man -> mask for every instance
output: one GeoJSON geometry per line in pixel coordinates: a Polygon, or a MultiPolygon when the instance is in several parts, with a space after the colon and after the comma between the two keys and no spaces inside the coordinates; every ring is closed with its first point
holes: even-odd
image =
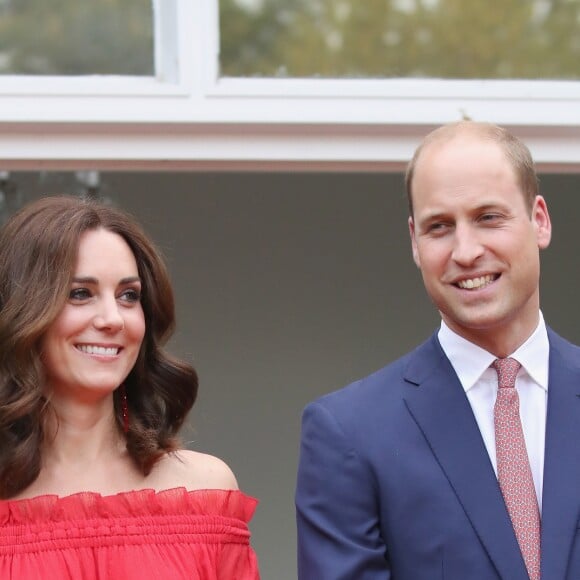
{"type": "Polygon", "coordinates": [[[539,580],[551,580],[580,579],[580,351],[546,327],[539,308],[539,251],[550,244],[551,224],[546,202],[539,194],[532,159],[526,146],[503,129],[489,124],[466,121],[438,128],[422,142],[408,168],[409,226],[413,256],[427,291],[442,317],[441,327],[425,344],[378,372],[308,405],[304,412],[300,463],[296,496],[300,580],[539,580]]]}

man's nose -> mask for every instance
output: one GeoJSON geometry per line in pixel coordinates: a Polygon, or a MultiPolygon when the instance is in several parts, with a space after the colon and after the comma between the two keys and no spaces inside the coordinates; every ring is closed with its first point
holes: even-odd
{"type": "Polygon", "coordinates": [[[457,263],[464,266],[468,266],[474,263],[484,253],[484,248],[478,235],[474,228],[464,225],[457,225],[455,230],[454,243],[452,254],[452,259],[457,263]]]}

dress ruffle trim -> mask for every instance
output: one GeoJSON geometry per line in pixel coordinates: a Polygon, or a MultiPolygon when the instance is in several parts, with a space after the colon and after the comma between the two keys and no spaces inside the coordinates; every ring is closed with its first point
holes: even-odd
{"type": "Polygon", "coordinates": [[[0,526],[11,525],[69,521],[87,519],[113,519],[146,516],[172,516],[197,514],[207,516],[220,516],[240,520],[247,524],[252,517],[258,501],[238,490],[224,490],[214,489],[189,491],[182,487],[159,491],[147,489],[124,492],[113,495],[103,495],[93,492],[83,492],[63,497],[55,495],[44,495],[29,499],[0,501],[0,526]]]}

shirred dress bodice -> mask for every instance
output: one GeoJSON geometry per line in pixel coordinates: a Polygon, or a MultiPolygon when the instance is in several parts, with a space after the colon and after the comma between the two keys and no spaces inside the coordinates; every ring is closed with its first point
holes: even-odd
{"type": "Polygon", "coordinates": [[[258,580],[259,576],[256,556],[249,544],[250,534],[248,525],[258,501],[237,490],[204,490],[188,491],[182,487],[158,492],[148,489],[103,496],[97,493],[85,492],[63,497],[48,495],[28,499],[0,501],[0,578],[19,580],[73,579],[78,580],[258,580]]]}

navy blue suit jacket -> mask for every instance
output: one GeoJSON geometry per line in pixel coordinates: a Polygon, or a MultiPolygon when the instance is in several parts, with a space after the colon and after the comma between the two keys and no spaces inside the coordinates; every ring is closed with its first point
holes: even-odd
{"type": "MultiPolygon", "coordinates": [[[[296,497],[298,532],[299,580],[528,580],[528,576],[494,472],[467,397],[435,335],[416,350],[374,374],[309,404],[304,411],[300,461],[296,497]]],[[[544,469],[542,531],[542,580],[580,580],[580,350],[548,329],[550,345],[548,403],[544,469]]]]}

